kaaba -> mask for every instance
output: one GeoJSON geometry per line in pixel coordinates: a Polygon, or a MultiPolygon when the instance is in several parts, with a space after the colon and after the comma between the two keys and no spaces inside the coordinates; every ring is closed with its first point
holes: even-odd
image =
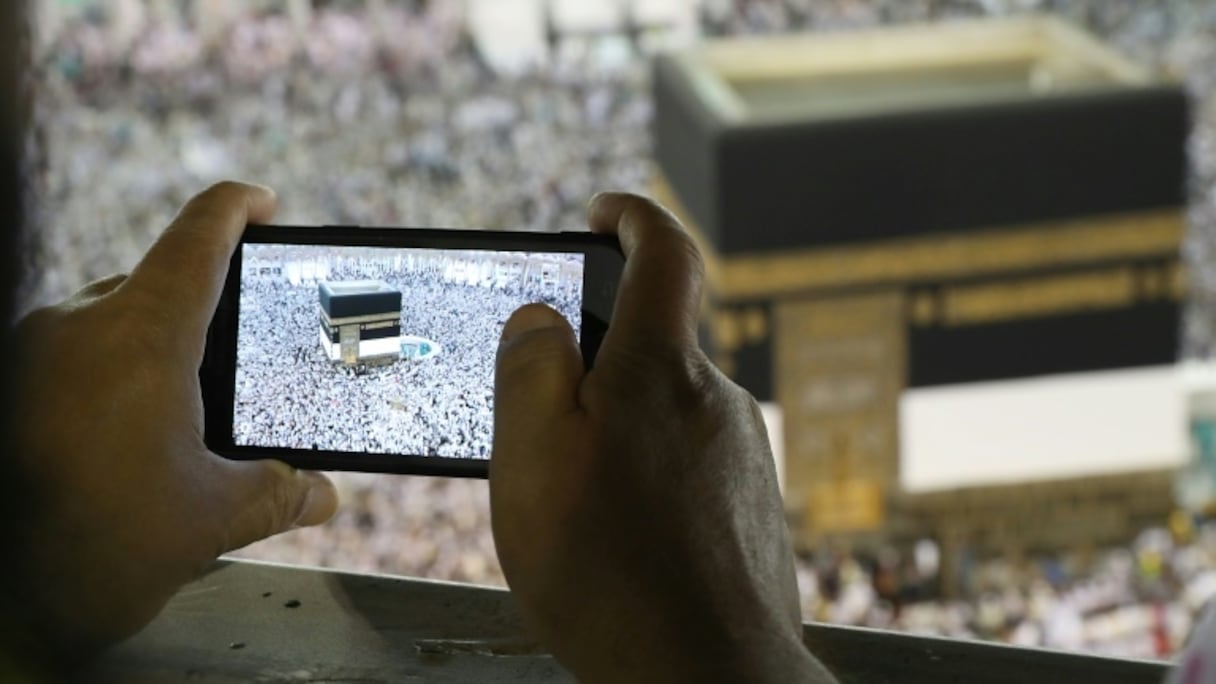
{"type": "Polygon", "coordinates": [[[361,280],[342,282],[323,282],[318,285],[320,336],[321,346],[331,360],[345,365],[390,363],[400,358],[402,293],[381,281],[361,280]]]}
{"type": "MultiPolygon", "coordinates": [[[[1178,252],[1184,229],[1188,100],[1179,84],[1160,81],[1079,30],[1052,18],[1030,17],[810,36],[796,35],[719,40],[657,58],[653,70],[656,175],[653,192],[688,225],[706,259],[708,286],[703,344],[720,368],[761,400],[777,402],[783,415],[785,498],[800,543],[808,546],[834,534],[895,533],[909,521],[950,514],[958,538],[984,519],[986,502],[1017,499],[1021,490],[957,487],[925,497],[908,496],[908,424],[901,421],[901,397],[914,390],[1171,365],[1178,354],[1180,305],[1187,283],[1178,252]]],[[[1163,468],[1148,468],[1135,478],[1066,478],[1034,489],[1084,510],[1087,499],[1138,487],[1142,512],[1169,506],[1169,477],[1163,468]]],[[[1037,494],[1020,500],[1048,515],[1037,494]]],[[[1118,536],[1121,524],[1092,525],[1118,536]]],[[[1068,524],[1089,525],[1082,514],[1068,524]]]]}

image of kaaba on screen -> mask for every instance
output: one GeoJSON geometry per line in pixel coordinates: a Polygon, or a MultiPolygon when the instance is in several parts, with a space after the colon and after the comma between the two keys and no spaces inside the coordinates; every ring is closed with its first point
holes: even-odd
{"type": "Polygon", "coordinates": [[[238,445],[467,458],[488,458],[491,450],[494,360],[501,329],[516,307],[540,301],[560,311],[580,331],[584,260],[582,254],[284,245],[243,246],[233,421],[234,440],[238,445]]]}

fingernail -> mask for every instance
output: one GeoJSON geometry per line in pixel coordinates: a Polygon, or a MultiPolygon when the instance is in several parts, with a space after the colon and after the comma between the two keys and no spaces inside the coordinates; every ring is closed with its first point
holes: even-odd
{"type": "Polygon", "coordinates": [[[318,474],[307,474],[313,481],[306,493],[299,517],[295,523],[296,527],[310,526],[320,524],[330,519],[337,510],[338,502],[336,489],[328,479],[318,474]]]}
{"type": "Polygon", "coordinates": [[[592,211],[599,204],[617,199],[624,195],[629,194],[618,191],[602,191],[595,194],[588,203],[588,211],[592,211]]]}
{"type": "Polygon", "coordinates": [[[259,183],[244,181],[246,185],[250,186],[272,195],[276,194],[275,190],[269,186],[259,183]]]}
{"type": "Polygon", "coordinates": [[[505,343],[523,334],[536,330],[560,326],[564,320],[559,313],[546,306],[538,304],[531,304],[518,309],[508,320],[503,330],[501,342],[505,343]]]}

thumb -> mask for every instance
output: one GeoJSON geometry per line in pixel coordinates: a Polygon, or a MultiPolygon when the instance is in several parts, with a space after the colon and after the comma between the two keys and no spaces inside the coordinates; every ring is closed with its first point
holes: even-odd
{"type": "Polygon", "coordinates": [[[506,323],[498,350],[495,380],[495,427],[494,442],[496,457],[501,446],[522,443],[534,445],[533,439],[552,427],[554,420],[578,409],[578,387],[584,373],[581,353],[571,326],[558,312],[543,304],[530,304],[517,310],[506,323]]]}
{"type": "Polygon", "coordinates": [[[265,460],[261,461],[229,461],[236,472],[234,491],[237,495],[236,512],[230,519],[225,550],[230,551],[296,527],[321,524],[333,516],[337,509],[338,497],[333,483],[322,473],[297,470],[279,461],[265,460]]]}

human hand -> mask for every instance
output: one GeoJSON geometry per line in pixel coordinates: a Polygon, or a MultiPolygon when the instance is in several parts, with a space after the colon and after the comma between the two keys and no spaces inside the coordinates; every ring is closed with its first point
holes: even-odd
{"type": "Polygon", "coordinates": [[[230,182],[218,184],[190,200],[129,276],[114,276],[90,284],[64,303],[32,312],[13,331],[18,352],[14,460],[27,491],[19,521],[11,521],[20,535],[12,557],[23,585],[0,588],[6,614],[23,618],[31,642],[49,655],[85,654],[132,634],[152,619],[180,586],[198,576],[220,554],[293,527],[321,523],[332,515],[338,503],[333,485],[322,474],[299,472],[277,461],[231,462],[208,451],[203,442],[203,409],[198,376],[208,326],[217,304],[231,255],[247,222],[269,221],[275,209],[275,195],[267,188],[230,182]]]}
{"type": "Polygon", "coordinates": [[[794,563],[766,432],[755,399],[716,370],[697,345],[697,324],[704,268],[696,247],[674,217],[650,201],[628,194],[597,195],[590,206],[590,225],[594,232],[618,234],[627,258],[612,321],[590,372],[584,373],[578,342],[566,320],[541,304],[522,308],[506,323],[497,364],[494,447],[490,475],[493,532],[502,567],[527,624],[559,660],[585,681],[790,681],[831,678],[803,646],[794,563]]]}

